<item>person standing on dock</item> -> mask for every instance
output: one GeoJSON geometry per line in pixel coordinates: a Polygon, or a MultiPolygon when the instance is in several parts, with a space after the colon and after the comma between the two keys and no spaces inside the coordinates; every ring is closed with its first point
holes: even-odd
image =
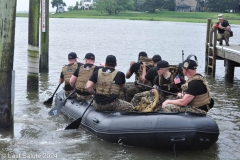
{"type": "Polygon", "coordinates": [[[218,22],[215,24],[213,24],[212,29],[218,28],[217,41],[219,41],[219,45],[223,45],[222,41],[225,40],[226,44],[226,46],[229,46],[229,39],[232,35],[231,36],[232,31],[231,33],[231,28],[229,23],[226,19],[225,21],[223,14],[219,14],[218,17],[219,22],[218,22]]]}
{"type": "Polygon", "coordinates": [[[63,66],[62,71],[60,75],[59,82],[59,84],[63,84],[61,83],[65,82],[64,91],[65,89],[65,95],[67,96],[71,93],[72,93],[74,89],[70,84],[70,82],[69,82],[72,75],[77,68],[83,64],[78,62],[77,63],[77,58],[78,58],[76,53],[74,52],[70,52],[68,55],[68,62],[69,62],[68,64],[63,66]]]}
{"type": "Polygon", "coordinates": [[[178,93],[178,98],[180,99],[173,100],[169,100],[169,99],[163,102],[162,107],[165,112],[193,112],[202,114],[206,114],[206,113],[213,105],[212,99],[211,99],[209,90],[206,79],[201,75],[196,72],[197,67],[198,65],[197,61],[197,57],[194,55],[189,55],[185,61],[181,64],[183,70],[183,74],[188,77],[188,79],[186,83],[181,86],[183,87],[181,87],[183,91],[182,93],[178,93]],[[190,59],[194,56],[194,60],[190,59]]]}
{"type": "Polygon", "coordinates": [[[94,95],[94,99],[93,104],[94,108],[99,111],[131,111],[133,110],[133,106],[129,103],[125,101],[118,99],[118,95],[120,91],[120,89],[124,87],[125,85],[125,74],[122,72],[115,69],[117,62],[116,57],[113,55],[108,55],[106,58],[105,67],[98,70],[98,71],[94,72],[92,76],[91,76],[86,85],[85,89],[87,89],[90,94],[94,95]],[[92,89],[95,84],[96,86],[96,92],[92,89]]]}
{"type": "Polygon", "coordinates": [[[84,102],[92,99],[92,95],[85,89],[85,86],[87,82],[93,73],[99,69],[99,67],[94,65],[95,61],[95,55],[92,53],[87,53],[85,56],[84,61],[85,59],[85,64],[80,66],[81,67],[77,68],[71,77],[70,81],[70,85],[75,88],[76,88],[77,92],[77,100],[80,102],[84,102]]]}

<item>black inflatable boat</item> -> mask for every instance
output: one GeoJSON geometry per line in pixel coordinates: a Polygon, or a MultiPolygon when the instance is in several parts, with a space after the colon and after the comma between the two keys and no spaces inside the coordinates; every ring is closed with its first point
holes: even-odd
{"type": "MultiPolygon", "coordinates": [[[[210,148],[218,139],[219,133],[218,125],[212,119],[207,116],[203,116],[190,113],[177,113],[155,112],[146,113],[138,112],[97,112],[91,105],[82,118],[81,126],[95,135],[99,138],[114,143],[119,143],[125,145],[154,148],[167,148],[190,149],[194,149],[201,150],[210,148]]],[[[74,99],[68,99],[62,108],[61,111],[69,117],[75,120],[82,116],[88,105],[89,104],[82,104],[74,99]]],[[[65,99],[64,91],[60,91],[55,98],[56,105],[65,99]]]]}

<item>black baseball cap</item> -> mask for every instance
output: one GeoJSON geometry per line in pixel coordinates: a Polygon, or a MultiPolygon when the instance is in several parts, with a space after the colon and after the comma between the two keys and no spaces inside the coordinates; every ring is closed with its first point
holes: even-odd
{"type": "Polygon", "coordinates": [[[152,57],[152,61],[156,63],[157,62],[161,61],[162,60],[160,55],[155,55],[152,57]]]}
{"type": "Polygon", "coordinates": [[[106,65],[112,66],[115,66],[116,64],[116,57],[113,55],[108,55],[106,58],[106,63],[105,61],[106,65]]]}
{"type": "Polygon", "coordinates": [[[74,52],[70,52],[68,55],[68,59],[74,59],[78,58],[76,53],[74,52]]]}
{"type": "Polygon", "coordinates": [[[169,63],[167,61],[163,60],[158,62],[156,67],[154,68],[157,70],[159,70],[161,68],[165,68],[169,67],[169,63]]]}
{"type": "Polygon", "coordinates": [[[145,51],[141,51],[138,56],[138,57],[142,56],[143,57],[148,57],[147,53],[145,51]]]}
{"type": "Polygon", "coordinates": [[[86,54],[84,59],[88,59],[95,60],[95,55],[92,53],[88,53],[86,54]]]}

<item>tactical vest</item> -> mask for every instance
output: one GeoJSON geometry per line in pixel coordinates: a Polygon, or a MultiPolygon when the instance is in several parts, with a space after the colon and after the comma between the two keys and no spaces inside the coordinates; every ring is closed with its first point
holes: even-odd
{"type": "Polygon", "coordinates": [[[98,72],[98,77],[96,85],[96,94],[107,96],[111,97],[109,96],[112,94],[119,94],[121,88],[120,85],[116,84],[113,84],[113,81],[118,71],[116,70],[111,73],[101,71],[103,70],[101,69],[99,69],[98,72]]]}
{"type": "Polygon", "coordinates": [[[79,69],[78,77],[76,83],[76,89],[82,92],[84,91],[87,92],[87,89],[86,91],[85,86],[87,82],[93,73],[94,70],[96,66],[94,65],[91,67],[84,68],[84,65],[82,65],[79,69]]]}
{"type": "MultiPolygon", "coordinates": [[[[140,62],[145,62],[146,64],[146,72],[147,74],[148,70],[152,68],[153,67],[154,67],[152,64],[152,59],[147,57],[143,57],[141,56],[140,55],[139,62],[142,61],[140,62]]],[[[143,69],[142,65],[140,65],[140,69],[138,70],[138,74],[135,75],[135,81],[137,81],[139,83],[143,83],[142,78],[142,73],[143,69]]],[[[149,82],[145,85],[149,85],[152,86],[151,82],[149,82]]]]}
{"type": "Polygon", "coordinates": [[[183,85],[182,86],[182,90],[185,91],[186,91],[188,87],[188,83],[192,81],[193,80],[198,80],[202,81],[202,82],[205,86],[207,90],[208,91],[204,94],[195,96],[193,100],[189,103],[191,106],[197,108],[205,105],[209,108],[210,101],[211,99],[209,89],[207,85],[207,82],[203,76],[199,74],[194,75],[192,78],[191,78],[187,80],[187,82],[183,85]]]}
{"type": "Polygon", "coordinates": [[[166,84],[163,84],[163,78],[162,74],[160,77],[159,75],[159,86],[167,86],[168,88],[168,90],[170,90],[170,86],[171,86],[176,89],[176,90],[181,91],[181,88],[177,86],[174,82],[174,79],[178,74],[180,79],[184,79],[183,75],[182,77],[181,74],[177,73],[180,71],[178,71],[178,67],[173,65],[170,66],[169,67],[169,72],[171,73],[170,78],[170,83],[166,84]]]}
{"type": "Polygon", "coordinates": [[[69,84],[69,81],[71,77],[74,72],[78,67],[78,63],[76,61],[74,64],[70,66],[66,65],[63,66],[62,71],[64,78],[65,85],[69,84]]]}

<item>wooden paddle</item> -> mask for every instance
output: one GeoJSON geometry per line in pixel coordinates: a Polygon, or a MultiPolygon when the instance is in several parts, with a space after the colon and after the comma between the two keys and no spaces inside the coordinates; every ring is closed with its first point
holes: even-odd
{"type": "Polygon", "coordinates": [[[80,124],[82,120],[82,118],[92,103],[94,99],[93,97],[91,101],[83,113],[82,116],[81,116],[77,119],[68,125],[65,129],[66,130],[74,129],[78,129],[80,124]]]}
{"type": "Polygon", "coordinates": [[[68,98],[69,99],[77,90],[76,89],[63,101],[59,101],[59,103],[47,113],[51,116],[59,114],[61,109],[65,104],[68,98]]]}
{"type": "Polygon", "coordinates": [[[62,84],[59,84],[52,96],[52,97],[45,101],[44,100],[44,104],[52,104],[53,98],[56,92],[60,86],[62,84]]]}
{"type": "MultiPolygon", "coordinates": [[[[155,89],[153,87],[139,83],[135,81],[135,84],[138,85],[151,89],[155,89]]],[[[160,89],[156,89],[156,90],[167,93],[173,95],[177,96],[177,94],[170,92],[160,89]]]]}

